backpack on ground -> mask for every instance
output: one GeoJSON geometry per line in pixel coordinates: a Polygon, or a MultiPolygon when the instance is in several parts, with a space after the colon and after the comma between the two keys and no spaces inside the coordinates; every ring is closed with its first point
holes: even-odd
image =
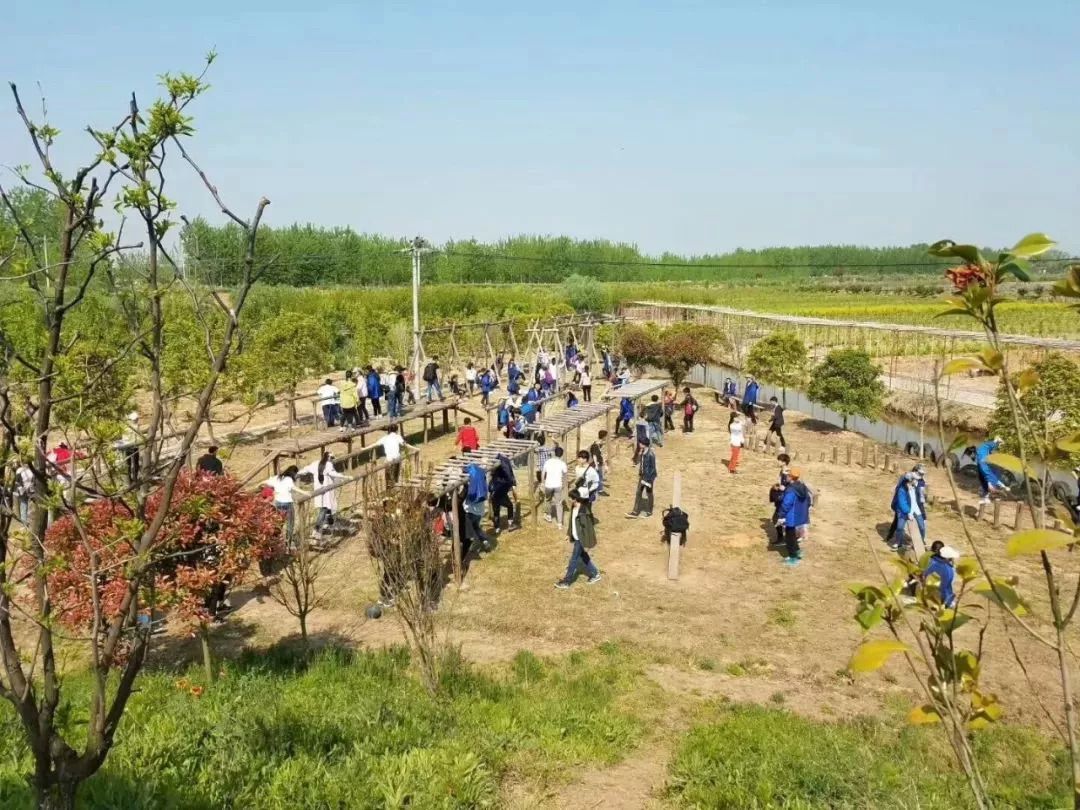
{"type": "Polygon", "coordinates": [[[434,362],[429,362],[425,367],[423,372],[422,379],[426,382],[431,383],[436,380],[437,372],[436,366],[434,362]]]}
{"type": "Polygon", "coordinates": [[[686,544],[689,527],[689,517],[687,513],[678,507],[674,506],[662,511],[663,542],[670,543],[672,534],[680,534],[680,545],[686,544]]]}

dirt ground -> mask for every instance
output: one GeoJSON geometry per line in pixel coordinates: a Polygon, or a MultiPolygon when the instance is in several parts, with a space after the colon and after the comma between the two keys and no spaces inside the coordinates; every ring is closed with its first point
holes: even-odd
{"type": "MultiPolygon", "coordinates": [[[[882,471],[817,461],[820,451],[850,443],[861,449],[863,439],[788,411],[788,445],[816,460],[796,462],[817,497],[803,563],[791,569],[781,564],[781,554],[765,542],[771,507],[766,498],[779,466],[772,455],[745,451],[737,475],[723,466],[728,456],[727,413],[704,395],[694,434],[670,433],[659,450],[655,515],[649,519],[626,519],[637,478],[628,438],[609,443],[606,485],[612,497],[597,499],[598,545],[593,556],[604,574],[601,582],[589,587],[582,576],[568,592],[552,587],[565,570],[569,549],[563,532],[544,521],[504,535],[495,551],[472,563],[461,591],[449,586],[439,613],[444,628],[466,657],[478,662],[504,662],[524,648],[541,655],[591,648],[606,640],[628,641],[649,656],[648,676],[675,705],[704,697],[771,703],[817,718],[847,717],[914,702],[914,677],[896,660],[878,674],[851,679],[844,670],[861,637],[847,583],[881,583],[877,559],[894,575],[882,536],[891,518],[889,506],[896,476],[882,471]],[[671,502],[674,473],[682,474],[682,507],[689,513],[691,526],[679,580],[667,579],[667,548],[661,541],[660,510],[671,502]]],[[[563,791],[538,797],[519,785],[505,798],[509,806],[594,807],[652,807],[663,787],[671,740],[693,717],[674,710],[656,728],[653,739],[620,765],[583,774],[563,791]]],[[[352,537],[331,553],[326,585],[332,592],[332,607],[312,615],[314,634],[370,647],[403,642],[403,634],[392,614],[367,621],[363,609],[377,598],[377,587],[362,539],[352,537]]],[[[1009,721],[1046,727],[1046,719],[1031,695],[1040,694],[1053,710],[1059,692],[1051,654],[1014,626],[1011,632],[1033,683],[1029,686],[1011,654],[1003,622],[994,619],[988,634],[984,687],[999,694],[1009,721]]],[[[243,589],[232,597],[238,609],[218,634],[217,646],[263,645],[297,633],[296,621],[275,603],[243,589]]],[[[1019,576],[1019,590],[1033,600],[1033,625],[1046,632],[1042,570],[1029,560],[1006,560],[1003,551],[1008,532],[979,524],[976,542],[1002,573],[1019,576]]],[[[935,510],[929,517],[930,535],[970,554],[956,514],[935,510]]],[[[443,437],[424,448],[428,458],[453,454],[453,437],[443,437]]],[[[942,470],[929,471],[930,489],[944,499],[949,488],[942,470]]],[[[1080,565],[1061,554],[1060,561],[1075,574],[1080,565]]],[[[977,495],[965,491],[963,501],[973,505],[977,495]]],[[[586,442],[602,424],[585,429],[586,442]]]]}

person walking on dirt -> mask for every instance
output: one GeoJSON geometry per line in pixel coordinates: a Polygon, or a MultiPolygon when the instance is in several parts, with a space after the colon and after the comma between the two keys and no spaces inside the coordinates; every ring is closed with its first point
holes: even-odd
{"type": "Polygon", "coordinates": [[[565,480],[568,474],[568,468],[563,458],[563,448],[556,445],[552,456],[545,461],[541,470],[544,501],[549,505],[545,514],[545,521],[551,523],[554,516],[560,529],[563,527],[564,507],[563,501],[565,480]]]}
{"type": "Polygon", "coordinates": [[[654,498],[653,487],[658,474],[655,454],[649,444],[649,440],[645,438],[643,451],[638,463],[638,470],[639,480],[633,510],[626,515],[627,518],[651,517],[654,504],[654,498]]]}
{"type": "Polygon", "coordinates": [[[436,395],[440,401],[444,400],[439,377],[439,373],[440,367],[438,361],[438,356],[433,356],[425,366],[422,377],[427,386],[426,397],[428,403],[433,402],[433,395],[436,395]]]}
{"type": "Polygon", "coordinates": [[[739,462],[742,448],[745,442],[745,423],[742,416],[738,416],[729,427],[730,437],[730,455],[728,467],[730,473],[735,475],[739,462]]]}
{"type": "Polygon", "coordinates": [[[490,402],[490,395],[497,385],[497,379],[491,369],[483,371],[479,381],[481,394],[481,404],[486,407],[490,402]]]}
{"type": "MultiPolygon", "coordinates": [[[[924,526],[927,516],[927,487],[925,479],[925,466],[920,462],[912,468],[911,472],[915,477],[915,494],[916,502],[921,512],[924,526]]],[[[897,533],[898,523],[898,518],[895,509],[893,519],[886,536],[886,543],[893,547],[893,539],[897,533]]],[[[923,534],[925,542],[925,530],[923,534]]]]}
{"type": "Polygon", "coordinates": [[[799,544],[799,532],[801,527],[809,524],[810,494],[808,489],[801,479],[801,470],[793,469],[789,473],[790,481],[784,492],[780,503],[777,527],[783,531],[787,554],[783,564],[790,566],[798,565],[803,556],[799,544]]]}
{"type": "Polygon", "coordinates": [[[674,392],[666,389],[663,393],[662,407],[663,413],[663,429],[666,431],[675,431],[675,426],[673,420],[673,415],[676,405],[674,392]]]}
{"type": "Polygon", "coordinates": [[[595,547],[597,539],[594,520],[588,505],[589,501],[588,493],[584,489],[572,491],[571,496],[572,502],[570,520],[568,530],[568,540],[572,545],[572,551],[565,576],[554,584],[557,589],[569,589],[576,578],[579,567],[584,567],[588,584],[597,584],[601,579],[601,574],[591,558],[589,551],[595,547]]]}
{"type": "Polygon", "coordinates": [[[785,422],[785,409],[779,402],[777,397],[773,396],[769,400],[773,407],[770,425],[766,437],[766,445],[768,442],[768,436],[775,433],[778,439],[781,452],[786,451],[786,441],[783,435],[783,429],[785,422]]]}
{"type": "Polygon", "coordinates": [[[980,504],[989,504],[991,493],[1007,489],[1000,480],[988,461],[988,457],[1001,447],[1002,441],[998,436],[984,442],[977,447],[976,454],[976,460],[981,499],[980,504]]]}
{"type": "Polygon", "coordinates": [[[464,373],[469,397],[473,394],[477,384],[477,372],[472,362],[468,362],[465,371],[464,373]]]}
{"type": "Polygon", "coordinates": [[[747,378],[742,405],[743,412],[751,421],[755,426],[757,423],[756,406],[758,399],[760,387],[756,380],[751,376],[747,376],[747,378]]]}
{"type": "Polygon", "coordinates": [[[894,512],[896,522],[895,543],[889,545],[902,554],[909,546],[905,532],[908,521],[914,521],[918,526],[924,547],[926,539],[926,526],[916,492],[916,473],[908,472],[901,477],[895,489],[891,505],[894,512]]]}
{"type": "Polygon", "coordinates": [[[645,417],[648,428],[649,439],[656,447],[663,447],[663,406],[660,401],[659,395],[655,394],[651,396],[650,402],[645,409],[645,417]]]}
{"type": "Polygon", "coordinates": [[[603,447],[608,435],[607,430],[599,430],[597,440],[590,445],[589,452],[593,461],[593,465],[597,472],[599,479],[599,483],[597,495],[604,496],[610,495],[604,488],[605,467],[603,453],[603,447]]]}
{"type": "Polygon", "coordinates": [[[692,433],[694,430],[694,417],[699,408],[699,404],[690,391],[690,387],[684,387],[683,391],[684,397],[683,401],[681,405],[683,412],[683,418],[682,433],[692,433]]]}

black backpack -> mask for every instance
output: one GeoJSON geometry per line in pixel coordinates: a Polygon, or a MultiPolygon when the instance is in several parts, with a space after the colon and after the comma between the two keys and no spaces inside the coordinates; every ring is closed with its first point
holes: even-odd
{"type": "Polygon", "coordinates": [[[437,372],[436,364],[430,361],[425,367],[422,377],[424,381],[430,383],[436,380],[437,372]]]}
{"type": "Polygon", "coordinates": [[[664,510],[662,514],[662,523],[663,529],[662,542],[670,543],[672,534],[680,534],[680,545],[686,544],[689,527],[689,515],[678,507],[673,506],[664,510]]]}

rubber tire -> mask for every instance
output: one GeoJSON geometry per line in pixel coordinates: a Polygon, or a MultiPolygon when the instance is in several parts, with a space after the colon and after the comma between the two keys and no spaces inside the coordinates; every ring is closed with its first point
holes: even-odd
{"type": "Polygon", "coordinates": [[[918,457],[919,451],[918,442],[910,441],[904,445],[904,453],[910,457],[918,457]]]}
{"type": "Polygon", "coordinates": [[[1070,493],[1068,487],[1062,482],[1056,481],[1051,484],[1050,491],[1050,497],[1060,503],[1065,505],[1069,505],[1070,493]]]}

